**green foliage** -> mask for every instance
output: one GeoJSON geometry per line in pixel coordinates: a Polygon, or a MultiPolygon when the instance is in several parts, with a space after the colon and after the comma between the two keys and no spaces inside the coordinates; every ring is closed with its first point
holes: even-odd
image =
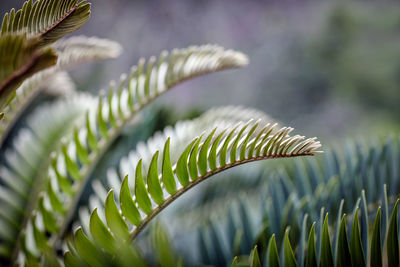
{"type": "Polygon", "coordinates": [[[0,112],[4,107],[12,98],[16,90],[25,79],[42,70],[56,64],[57,60],[54,50],[47,46],[62,37],[81,27],[90,18],[90,5],[84,1],[78,3],[78,0],[50,0],[34,1],[30,0],[25,2],[21,10],[16,11],[13,9],[4,15],[1,27],[0,38],[0,51],[2,51],[0,65],[0,112]]]}
{"type": "Polygon", "coordinates": [[[4,15],[1,27],[1,34],[18,34],[21,32],[26,32],[28,38],[36,38],[40,40],[41,45],[46,45],[53,42],[70,33],[80,28],[90,17],[90,4],[85,1],[73,0],[46,0],[36,1],[30,0],[25,2],[21,10],[16,11],[13,9],[4,15]]]}
{"type": "MultiPolygon", "coordinates": [[[[319,262],[315,252],[314,239],[314,222],[310,230],[305,230],[310,235],[308,249],[306,253],[306,259],[305,266],[317,266],[318,261],[320,266],[334,266],[335,263],[338,266],[365,266],[365,260],[363,251],[367,251],[361,242],[358,218],[358,208],[356,205],[355,209],[356,211],[352,220],[352,235],[349,247],[347,236],[345,216],[343,216],[340,225],[338,244],[339,249],[335,259],[332,257],[331,242],[329,238],[329,229],[327,215],[323,221],[316,222],[323,228],[321,238],[322,245],[320,249],[321,257],[319,262]]],[[[367,258],[374,258],[375,265],[371,266],[378,266],[382,265],[382,261],[387,261],[389,266],[396,266],[399,260],[399,254],[398,245],[395,244],[399,234],[390,228],[385,242],[388,248],[388,253],[387,258],[379,252],[375,252],[374,246],[381,252],[381,240],[374,237],[366,243],[371,247],[371,255],[367,258]],[[376,258],[380,254],[380,258],[376,258]]],[[[286,231],[283,244],[284,248],[284,259],[277,258],[277,252],[268,253],[266,259],[270,266],[277,266],[281,265],[288,266],[296,266],[303,263],[297,262],[293,255],[293,250],[289,240],[288,231],[286,231]]],[[[395,203],[391,217],[390,224],[394,226],[397,224],[398,208],[398,201],[395,203]]],[[[270,240],[269,247],[274,247],[275,241],[274,235],[270,240]]],[[[375,224],[371,230],[375,233],[378,223],[375,224]]],[[[377,218],[380,218],[380,208],[377,209],[377,218]]],[[[254,256],[254,250],[250,254],[254,256]]],[[[252,266],[251,263],[245,266],[252,266]]]]}
{"type": "MultiPolygon", "coordinates": [[[[64,70],[83,62],[116,57],[120,52],[119,44],[96,38],[75,37],[65,40],[57,40],[79,28],[90,18],[90,5],[86,1],[70,0],[30,0],[18,11],[12,10],[4,16],[0,37],[0,104],[2,121],[0,130],[1,150],[5,150],[0,169],[0,246],[1,264],[35,266],[182,266],[190,262],[176,250],[166,228],[157,222],[149,230],[151,257],[147,255],[138,237],[159,213],[190,189],[216,175],[239,165],[260,160],[315,155],[322,144],[316,139],[292,134],[293,128],[280,126],[262,112],[238,107],[215,108],[192,120],[180,122],[140,144],[119,162],[119,169],[108,171],[106,184],[94,179],[88,207],[81,201],[89,181],[124,129],[131,125],[138,126],[139,113],[159,96],[186,80],[213,72],[245,66],[249,61],[244,54],[214,45],[194,46],[162,53],[158,58],[140,59],[127,76],[123,74],[118,82],[111,82],[108,90],[95,97],[77,94],[60,98],[55,105],[36,105],[37,111],[27,118],[28,127],[17,127],[24,110],[45,87],[74,88],[64,70]],[[11,138],[14,145],[2,146],[11,138]],[[18,130],[18,138],[8,134],[18,130]],[[76,219],[79,208],[80,222],[76,219]]],[[[209,229],[196,229],[200,240],[199,250],[205,264],[241,266],[325,266],[365,266],[368,262],[380,266],[386,263],[390,266],[399,266],[398,203],[398,174],[399,144],[390,140],[383,146],[365,150],[364,146],[348,147],[342,159],[337,152],[327,152],[325,159],[290,165],[278,173],[258,167],[244,170],[247,176],[256,176],[252,182],[229,177],[227,186],[215,186],[207,194],[215,197],[213,203],[186,203],[190,219],[202,222],[201,209],[209,222],[209,229]],[[212,213],[219,213],[233,198],[237,199],[227,215],[225,230],[212,219],[212,213]],[[353,211],[352,222],[342,213],[353,211]],[[226,240],[220,238],[226,229],[228,234],[226,240]],[[244,187],[252,194],[244,197],[244,187]],[[332,220],[336,225],[328,222],[328,211],[332,220]],[[393,205],[392,214],[389,221],[389,210],[393,205]],[[227,192],[223,200],[217,198],[227,192]],[[351,225],[349,241],[347,229],[351,225]]],[[[348,24],[339,15],[334,21],[340,29],[348,24]]],[[[167,217],[168,227],[180,216],[167,217]]],[[[65,89],[67,95],[73,90],[65,89]]],[[[342,41],[347,42],[345,34],[342,41]]]]}

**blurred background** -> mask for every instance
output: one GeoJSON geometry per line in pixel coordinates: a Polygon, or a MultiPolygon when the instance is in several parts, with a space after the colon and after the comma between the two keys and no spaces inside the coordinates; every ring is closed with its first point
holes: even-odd
{"type": "MultiPolygon", "coordinates": [[[[188,107],[202,110],[218,105],[236,104],[259,108],[286,125],[294,126],[300,133],[318,135],[324,143],[357,133],[386,132],[390,128],[397,128],[400,115],[400,3],[396,1],[293,1],[189,0],[185,1],[173,0],[136,1],[126,0],[93,0],[92,17],[76,34],[108,38],[120,42],[124,49],[123,55],[116,60],[81,67],[71,73],[80,90],[96,91],[107,86],[110,80],[117,79],[141,58],[157,55],[164,49],[181,48],[194,44],[214,43],[245,52],[250,57],[250,65],[244,69],[224,72],[189,82],[170,92],[157,103],[172,107],[176,110],[185,111],[188,107]]],[[[0,7],[2,14],[12,8],[22,6],[23,0],[1,0],[0,7]]]]}
{"type": "MultiPolygon", "coordinates": [[[[160,0],[144,1],[122,0],[92,0],[92,18],[75,35],[97,36],[114,40],[120,43],[124,49],[122,56],[115,60],[82,66],[72,71],[72,76],[80,90],[94,93],[107,88],[109,81],[118,80],[121,73],[125,73],[142,57],[157,55],[163,50],[210,43],[242,51],[249,56],[250,64],[247,68],[219,73],[185,83],[157,100],[156,107],[147,112],[146,127],[126,129],[92,176],[103,179],[108,167],[117,167],[120,159],[133,149],[138,141],[146,139],[156,131],[179,120],[192,117],[214,106],[225,105],[241,105],[260,109],[286,126],[293,126],[299,134],[318,136],[327,152],[332,144],[342,144],[349,140],[381,136],[399,131],[400,121],[400,1],[362,1],[218,0],[160,0]]],[[[217,195],[218,188],[207,182],[192,193],[183,197],[179,203],[185,203],[196,194],[198,204],[209,197],[207,193],[217,195]]],[[[24,0],[0,0],[0,13],[22,6],[24,0]]],[[[238,179],[240,190],[246,185],[254,189],[259,183],[249,184],[247,177],[252,175],[248,171],[226,174],[230,182],[232,175],[244,176],[246,183],[242,185],[238,179]]],[[[188,241],[182,241],[178,246],[183,250],[188,241]]]]}

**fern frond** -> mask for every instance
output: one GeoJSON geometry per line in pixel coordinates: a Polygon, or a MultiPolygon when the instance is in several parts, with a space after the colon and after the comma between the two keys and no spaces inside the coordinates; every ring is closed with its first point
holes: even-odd
{"type": "Polygon", "coordinates": [[[27,119],[28,124],[28,128],[23,128],[13,142],[14,146],[5,153],[5,162],[1,164],[0,169],[1,190],[0,199],[0,224],[2,225],[0,235],[1,258],[10,259],[15,248],[22,227],[30,216],[30,212],[34,207],[32,204],[36,202],[38,197],[38,192],[43,191],[47,186],[51,189],[54,185],[45,180],[45,173],[50,163],[50,153],[57,149],[60,138],[67,136],[71,133],[74,123],[84,118],[85,110],[95,103],[94,98],[84,95],[77,95],[50,105],[45,105],[27,119]]]}
{"type": "MultiPolygon", "coordinates": [[[[125,125],[130,122],[135,115],[150,102],[179,83],[197,76],[222,70],[242,66],[247,63],[247,57],[239,52],[224,49],[214,45],[207,45],[198,47],[190,47],[186,49],[174,50],[168,58],[167,52],[162,53],[158,61],[154,58],[150,59],[146,67],[143,59],[139,60],[138,66],[133,68],[129,77],[123,76],[117,86],[112,84],[107,98],[100,96],[97,111],[87,113],[86,126],[78,130],[72,139],[62,145],[62,151],[55,156],[54,163],[48,171],[48,175],[61,190],[57,195],[59,202],[63,203],[61,214],[55,214],[56,227],[60,230],[61,235],[63,235],[71,219],[89,176],[101,157],[119,134],[125,125]],[[60,181],[64,183],[62,187],[60,181]]],[[[51,239],[54,243],[59,237],[52,235],[51,239]]],[[[50,205],[51,211],[56,208],[50,205]]],[[[52,193],[47,191],[46,196],[52,193]]],[[[40,215],[43,211],[37,210],[40,215]]]]}
{"type": "MultiPolygon", "coordinates": [[[[219,132],[213,131],[206,136],[201,135],[193,140],[181,154],[175,166],[170,162],[169,139],[165,144],[165,148],[162,154],[163,162],[160,172],[157,164],[160,151],[155,152],[147,172],[147,177],[143,178],[142,159],[137,163],[133,195],[129,187],[128,176],[123,180],[120,188],[119,199],[120,211],[114,200],[114,189],[111,189],[106,198],[104,213],[105,221],[100,218],[104,216],[94,218],[93,212],[88,225],[99,224],[106,225],[108,232],[109,244],[115,244],[117,248],[113,251],[118,251],[119,244],[130,244],[135,238],[154,217],[167,206],[184,193],[199,183],[216,174],[235,166],[254,161],[272,158],[280,158],[313,155],[317,152],[320,145],[314,138],[303,140],[303,137],[289,135],[292,129],[284,127],[276,131],[272,131],[274,127],[269,124],[259,126],[259,122],[248,122],[226,128],[219,132]],[[263,129],[257,133],[254,129],[263,129]]],[[[88,235],[93,237],[94,243],[101,246],[100,237],[92,230],[88,235]]],[[[96,217],[99,209],[95,209],[96,217]]],[[[80,245],[75,242],[76,247],[80,245]]]]}
{"type": "Polygon", "coordinates": [[[4,34],[0,36],[0,112],[2,112],[5,105],[10,99],[17,88],[25,79],[31,76],[35,73],[56,64],[57,57],[53,50],[50,48],[41,49],[37,39],[27,39],[25,34],[13,35],[15,34],[4,34]]]}
{"type": "Polygon", "coordinates": [[[4,119],[0,123],[0,144],[2,144],[8,133],[22,112],[35,97],[45,85],[46,81],[58,72],[70,69],[78,64],[118,57],[121,51],[121,48],[119,44],[110,40],[93,37],[77,36],[58,41],[52,46],[55,50],[58,57],[56,66],[47,69],[36,74],[32,77],[23,82],[21,86],[17,89],[15,97],[6,105],[4,110],[5,114],[4,119]]]}
{"type": "Polygon", "coordinates": [[[80,28],[90,17],[90,4],[85,1],[73,0],[38,0],[34,2],[31,0],[24,2],[22,9],[16,11],[13,9],[4,15],[1,27],[1,36],[8,34],[16,34],[24,31],[29,39],[33,38],[40,40],[41,45],[47,45],[80,28]]]}

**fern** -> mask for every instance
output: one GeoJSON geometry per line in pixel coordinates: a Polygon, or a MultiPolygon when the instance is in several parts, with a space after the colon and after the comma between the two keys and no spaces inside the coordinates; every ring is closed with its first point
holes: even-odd
{"type": "MultiPolygon", "coordinates": [[[[313,139],[302,140],[297,136],[289,137],[289,128],[283,128],[272,134],[272,127],[266,124],[258,134],[253,130],[259,127],[258,123],[247,122],[243,125],[225,128],[219,133],[213,131],[201,141],[203,136],[194,139],[186,148],[179,158],[174,168],[171,163],[169,152],[169,139],[165,144],[165,148],[163,152],[163,163],[161,173],[159,173],[157,165],[159,152],[155,153],[147,173],[147,179],[143,179],[142,163],[140,159],[136,167],[134,199],[130,191],[127,176],[123,181],[119,195],[120,199],[121,215],[114,201],[114,190],[110,190],[105,201],[105,222],[100,219],[97,208],[93,212],[89,221],[91,235],[95,242],[93,246],[100,245],[110,253],[117,253],[119,247],[130,243],[147,224],[156,215],[178,197],[188,190],[202,181],[222,171],[247,162],[269,158],[290,157],[309,155],[313,155],[321,145],[313,139]],[[134,226],[130,231],[127,223],[134,226]],[[147,188],[144,181],[147,180],[147,188]],[[141,214],[146,214],[143,218],[141,214]]],[[[84,261],[82,240],[82,232],[78,229],[75,235],[75,248],[80,258],[84,261]]],[[[51,226],[45,224],[46,229],[51,226]]],[[[93,242],[86,238],[86,242],[93,242]]]]}
{"type": "Polygon", "coordinates": [[[22,112],[40,91],[42,85],[55,74],[61,71],[66,70],[83,63],[117,57],[120,53],[121,49],[117,43],[104,39],[93,37],[78,36],[58,41],[52,46],[54,49],[58,57],[56,65],[38,73],[32,77],[23,82],[21,86],[19,87],[15,96],[7,105],[4,110],[5,114],[4,120],[0,122],[0,144],[2,144],[7,135],[22,112]]]}

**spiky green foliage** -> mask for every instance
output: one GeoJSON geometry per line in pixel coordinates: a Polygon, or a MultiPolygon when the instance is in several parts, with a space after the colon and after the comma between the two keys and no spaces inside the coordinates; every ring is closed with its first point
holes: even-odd
{"type": "MultiPolygon", "coordinates": [[[[98,207],[93,211],[89,223],[90,232],[85,234],[92,237],[92,247],[100,246],[117,258],[119,248],[129,245],[148,223],[152,219],[163,209],[185,192],[199,183],[216,174],[230,168],[247,162],[271,158],[290,157],[309,155],[313,155],[320,146],[319,142],[309,139],[303,141],[297,136],[288,136],[289,129],[285,127],[273,132],[273,125],[261,125],[257,122],[249,122],[226,128],[219,131],[214,130],[206,136],[199,136],[192,141],[181,154],[176,164],[172,165],[169,159],[169,139],[165,144],[161,169],[160,172],[157,165],[159,154],[158,150],[153,156],[149,168],[144,170],[148,177],[143,178],[142,159],[137,162],[133,193],[129,187],[128,176],[122,181],[119,194],[119,209],[115,202],[113,188],[107,195],[105,201],[104,215],[100,217],[98,207]],[[94,229],[103,228],[101,233],[94,229]],[[104,216],[105,220],[100,219],[104,216]]],[[[79,238],[82,233],[79,228],[75,234],[75,247],[83,246],[79,238]]],[[[84,260],[84,256],[79,251],[76,256],[84,260]]],[[[45,224],[46,229],[50,230],[50,225],[45,224]]],[[[86,237],[85,242],[89,242],[90,238],[86,237]]]]}
{"type": "Polygon", "coordinates": [[[116,57],[120,54],[121,49],[118,43],[106,39],[102,39],[94,37],[77,36],[56,42],[52,47],[55,51],[58,57],[56,65],[38,73],[23,82],[17,90],[15,97],[8,103],[4,110],[5,114],[4,120],[0,121],[0,144],[2,144],[8,133],[23,111],[46,84],[55,74],[61,71],[67,70],[79,64],[116,57]]]}
{"type": "MultiPolygon", "coordinates": [[[[384,246],[379,237],[383,229],[380,227],[381,219],[380,206],[377,210],[373,210],[372,214],[376,214],[375,223],[369,226],[359,221],[358,212],[358,206],[354,207],[356,211],[352,217],[352,222],[350,241],[350,245],[348,240],[345,217],[344,215],[339,227],[332,231],[339,249],[334,259],[331,251],[332,238],[330,236],[327,220],[317,222],[323,229],[317,237],[322,243],[317,253],[314,253],[315,249],[314,229],[315,221],[310,230],[305,230],[309,237],[307,251],[299,251],[296,253],[304,253],[304,261],[300,262],[294,258],[294,247],[289,242],[289,238],[286,231],[283,247],[284,251],[283,257],[279,259],[276,252],[271,252],[267,254],[265,261],[269,262],[270,266],[307,266],[317,266],[317,262],[321,266],[366,266],[367,259],[371,259],[371,266],[382,266],[382,262],[387,262],[388,266],[398,266],[400,253],[398,239],[398,229],[394,227],[397,226],[398,206],[399,201],[396,201],[391,214],[390,223],[393,227],[389,227],[384,243],[387,248],[387,256],[382,254],[384,246]],[[361,237],[360,225],[367,228],[373,235],[373,239],[368,239],[365,245],[362,244],[361,237]],[[364,251],[372,251],[369,255],[364,253],[364,251]],[[318,259],[318,252],[322,256],[318,259]]],[[[269,247],[276,248],[276,243],[273,237],[269,243],[269,247]]],[[[242,262],[242,266],[253,266],[253,262],[242,262]]],[[[251,255],[256,255],[257,246],[252,250],[251,255]]],[[[258,261],[264,260],[259,258],[258,261]]]]}
{"type": "MultiPolygon", "coordinates": [[[[39,215],[50,214],[54,217],[51,221],[51,226],[45,223],[45,228],[50,227],[59,231],[50,233],[51,243],[58,242],[65,232],[76,209],[79,200],[90,174],[102,156],[127,123],[131,121],[134,116],[151,101],[177,84],[193,77],[229,68],[239,67],[247,63],[247,57],[241,53],[230,50],[225,50],[217,46],[207,45],[199,47],[192,47],[180,50],[174,50],[168,58],[168,52],[163,52],[157,62],[155,58],[151,58],[146,67],[144,59],[140,60],[138,66],[133,67],[129,77],[123,76],[118,84],[111,84],[107,98],[100,96],[97,109],[87,113],[85,126],[75,132],[74,137],[63,143],[60,153],[57,153],[52,164],[47,173],[48,178],[54,182],[59,189],[56,193],[57,203],[62,203],[61,211],[56,209],[51,202],[47,208],[49,212],[43,209],[35,210],[39,215]]],[[[42,239],[44,232],[33,240],[38,242],[34,247],[43,249],[46,253],[50,245],[43,245],[42,239]]],[[[42,216],[34,216],[29,223],[33,226],[30,233],[38,233],[39,227],[35,227],[42,216]]],[[[51,192],[46,192],[44,199],[48,198],[51,192]]],[[[34,254],[30,251],[25,251],[25,255],[34,254]]]]}
{"type": "Polygon", "coordinates": [[[57,150],[60,139],[72,134],[74,123],[84,118],[85,111],[96,103],[93,98],[85,95],[77,95],[50,105],[44,106],[28,118],[28,128],[21,129],[18,135],[14,140],[14,146],[5,152],[5,162],[1,164],[0,169],[1,192],[0,197],[0,221],[1,227],[0,238],[1,256],[6,259],[11,257],[22,227],[28,219],[40,192],[47,188],[49,192],[54,192],[55,185],[50,183],[44,179],[46,171],[50,163],[50,155],[52,151],[57,150]]]}
{"type": "MultiPolygon", "coordinates": [[[[233,257],[248,252],[256,243],[264,258],[266,252],[262,244],[266,245],[265,239],[275,233],[279,242],[284,241],[284,233],[287,227],[291,226],[291,238],[299,250],[307,236],[304,231],[304,214],[308,214],[308,220],[319,220],[321,207],[325,207],[325,212],[329,211],[331,223],[336,221],[336,233],[340,233],[339,229],[342,212],[352,213],[353,208],[358,202],[361,225],[371,225],[371,216],[366,216],[366,210],[376,207],[381,200],[382,195],[388,193],[389,203],[393,203],[400,189],[398,168],[400,160],[400,152],[398,138],[389,137],[386,142],[372,142],[373,145],[349,144],[344,147],[344,153],[329,151],[321,157],[304,161],[297,161],[294,166],[290,165],[276,175],[271,170],[271,165],[255,167],[250,170],[244,169],[244,173],[237,172],[229,177],[216,180],[204,189],[205,193],[198,195],[200,201],[175,207],[178,212],[171,218],[166,219],[172,220],[171,224],[178,224],[191,225],[186,229],[177,231],[176,235],[193,236],[194,229],[201,227],[202,240],[228,240],[228,243],[220,242],[204,242],[199,240],[198,249],[202,251],[225,251],[225,259],[224,264],[228,264],[233,257]],[[212,231],[207,227],[202,226],[211,218],[211,227],[215,228],[222,223],[224,229],[213,237],[212,231]],[[242,233],[239,250],[235,240],[238,233],[242,233]],[[226,203],[233,203],[228,214],[226,215],[226,203]],[[184,214],[183,220],[177,218],[180,213],[184,214]],[[215,247],[218,243],[223,245],[221,249],[215,247]],[[208,198],[213,200],[203,201],[208,198]]],[[[366,227],[361,227],[361,240],[364,255],[373,255],[366,243],[371,238],[371,231],[366,227]]],[[[211,253],[202,263],[207,264],[216,264],[217,260],[211,253]]],[[[384,215],[381,224],[382,234],[386,232],[388,225],[384,215]]],[[[336,241],[332,246],[333,256],[337,255],[340,249],[336,241]]],[[[388,214],[386,206],[382,204],[382,213],[388,214]]],[[[301,260],[301,255],[297,254],[297,260],[301,260]]]]}
{"type": "Polygon", "coordinates": [[[90,17],[90,4],[85,1],[73,0],[36,0],[38,1],[29,0],[23,4],[23,8],[17,11],[13,9],[4,15],[1,27],[1,35],[12,34],[18,34],[21,32],[25,32],[28,38],[38,38],[43,46],[53,42],[70,33],[80,28],[90,17]]]}

